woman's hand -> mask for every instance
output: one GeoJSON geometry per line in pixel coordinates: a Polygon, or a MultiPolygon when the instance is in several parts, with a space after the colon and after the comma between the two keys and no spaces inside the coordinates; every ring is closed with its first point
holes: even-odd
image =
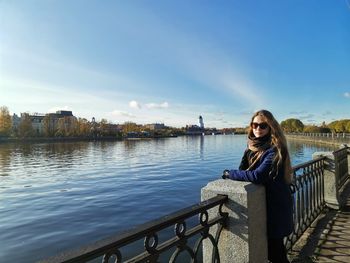
{"type": "Polygon", "coordinates": [[[226,169],[223,171],[222,177],[223,179],[227,179],[229,177],[230,171],[226,169]]]}

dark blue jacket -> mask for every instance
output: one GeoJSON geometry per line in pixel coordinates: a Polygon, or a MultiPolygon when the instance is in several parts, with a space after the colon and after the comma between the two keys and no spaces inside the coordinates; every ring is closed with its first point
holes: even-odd
{"type": "Polygon", "coordinates": [[[281,238],[290,234],[293,229],[293,204],[292,197],[289,185],[285,183],[284,176],[284,171],[283,167],[280,168],[276,177],[276,171],[271,172],[273,165],[273,160],[275,155],[275,151],[272,147],[266,150],[260,159],[253,168],[252,170],[247,171],[248,166],[247,154],[249,154],[249,150],[246,151],[242,159],[239,170],[230,170],[229,178],[233,180],[244,181],[248,181],[257,184],[263,184],[266,188],[267,219],[267,233],[269,238],[281,238]]]}

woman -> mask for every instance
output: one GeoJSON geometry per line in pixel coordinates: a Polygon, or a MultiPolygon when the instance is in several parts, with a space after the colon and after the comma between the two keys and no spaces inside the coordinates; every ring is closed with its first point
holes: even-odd
{"type": "Polygon", "coordinates": [[[268,252],[268,257],[271,262],[276,263],[285,263],[289,262],[286,254],[286,249],[284,245],[283,238],[291,233],[293,229],[293,203],[289,185],[292,180],[292,171],[290,159],[284,134],[279,124],[268,110],[260,110],[254,114],[251,120],[248,136],[248,147],[245,151],[240,165],[238,170],[225,170],[223,174],[223,178],[241,181],[248,181],[257,184],[263,184],[266,188],[267,218],[268,252]]]}

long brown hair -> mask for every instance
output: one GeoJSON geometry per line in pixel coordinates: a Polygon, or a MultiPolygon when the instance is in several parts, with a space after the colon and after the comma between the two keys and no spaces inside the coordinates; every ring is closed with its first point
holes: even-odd
{"type": "MultiPolygon", "coordinates": [[[[277,165],[277,172],[282,164],[284,168],[284,178],[287,183],[291,183],[292,179],[293,173],[291,165],[290,157],[287,145],[286,139],[283,132],[281,127],[272,114],[272,113],[266,110],[259,110],[252,116],[251,123],[252,123],[256,116],[261,116],[270,127],[271,141],[271,145],[276,146],[276,154],[273,162],[277,165]]],[[[253,130],[251,124],[248,132],[249,137],[254,137],[253,130]]]]}

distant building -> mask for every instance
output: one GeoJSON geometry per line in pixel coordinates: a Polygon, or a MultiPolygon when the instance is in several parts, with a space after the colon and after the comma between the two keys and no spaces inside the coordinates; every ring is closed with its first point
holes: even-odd
{"type": "Polygon", "coordinates": [[[199,116],[199,121],[198,119],[199,125],[187,125],[186,128],[186,134],[189,135],[200,135],[204,134],[205,131],[204,126],[203,117],[201,116],[199,116]]]}
{"type": "Polygon", "coordinates": [[[72,111],[56,111],[56,113],[49,113],[45,115],[47,115],[54,119],[58,119],[57,120],[60,118],[65,117],[73,117],[72,111]]]}
{"type": "Polygon", "coordinates": [[[14,133],[16,134],[18,130],[18,129],[21,119],[17,114],[13,114],[12,119],[12,128],[14,133]]]}
{"type": "Polygon", "coordinates": [[[65,128],[71,125],[72,120],[70,119],[73,118],[75,118],[72,113],[72,111],[66,111],[58,110],[60,111],[56,111],[56,113],[49,113],[44,116],[47,117],[48,121],[49,122],[45,125],[48,125],[47,129],[52,133],[58,128],[58,123],[61,118],[65,118],[64,124],[65,128]],[[71,117],[71,118],[67,118],[67,117],[71,117]]]}
{"type": "Polygon", "coordinates": [[[114,136],[119,133],[122,132],[122,128],[117,124],[113,124],[107,123],[109,124],[100,125],[97,129],[100,133],[100,135],[114,136]]]}
{"type": "Polygon", "coordinates": [[[67,117],[69,116],[73,116],[72,111],[65,111],[61,110],[59,111],[55,111],[57,112],[55,113],[61,117],[63,117],[67,116],[67,117]]]}
{"type": "MultiPolygon", "coordinates": [[[[49,124],[49,129],[55,130],[58,124],[59,119],[65,117],[71,117],[75,118],[72,113],[72,111],[56,111],[56,113],[50,113],[46,114],[38,113],[29,114],[34,132],[38,135],[42,135],[44,132],[44,117],[48,117],[49,124]]],[[[26,113],[21,113],[21,117],[18,117],[15,113],[12,118],[13,126],[13,131],[17,131],[22,118],[23,118],[24,114],[28,114],[26,113]]]]}
{"type": "Polygon", "coordinates": [[[43,121],[45,116],[45,114],[35,113],[31,115],[29,115],[29,116],[31,120],[33,129],[37,136],[43,134],[43,129],[44,129],[43,125],[43,121]]]}
{"type": "Polygon", "coordinates": [[[145,125],[145,128],[152,130],[157,130],[164,129],[166,126],[162,123],[155,123],[153,124],[149,124],[145,125]]]}
{"type": "Polygon", "coordinates": [[[204,126],[203,117],[201,116],[199,116],[199,127],[204,130],[204,126]]]}

